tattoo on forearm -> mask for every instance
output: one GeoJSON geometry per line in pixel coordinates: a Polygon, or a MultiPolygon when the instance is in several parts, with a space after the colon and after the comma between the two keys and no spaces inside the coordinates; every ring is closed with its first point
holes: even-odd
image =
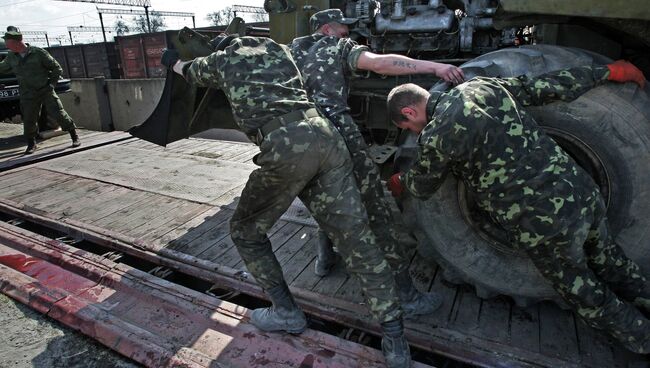
{"type": "Polygon", "coordinates": [[[393,61],[393,66],[396,66],[414,70],[418,69],[417,68],[415,64],[405,61],[400,60],[397,60],[393,61]]]}

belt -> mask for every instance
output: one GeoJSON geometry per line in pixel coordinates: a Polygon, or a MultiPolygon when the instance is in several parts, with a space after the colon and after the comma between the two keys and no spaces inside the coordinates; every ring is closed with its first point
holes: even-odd
{"type": "Polygon", "coordinates": [[[264,137],[273,131],[286,125],[292,122],[298,121],[321,116],[316,108],[311,108],[306,110],[297,110],[277,117],[273,119],[258,129],[256,137],[257,139],[257,143],[260,144],[264,137]]]}

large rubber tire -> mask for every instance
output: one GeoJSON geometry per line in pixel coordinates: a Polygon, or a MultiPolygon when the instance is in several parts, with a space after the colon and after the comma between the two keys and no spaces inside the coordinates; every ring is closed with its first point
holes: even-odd
{"type": "MultiPolygon", "coordinates": [[[[541,126],[595,178],[608,203],[608,215],[612,231],[618,244],[623,247],[627,255],[639,264],[646,275],[650,275],[650,98],[634,84],[607,83],[592,90],[571,103],[557,102],[544,106],[527,109],[541,126]]],[[[419,241],[419,253],[442,265],[448,278],[475,285],[479,297],[489,297],[500,294],[512,296],[519,305],[527,305],[540,300],[559,300],[558,296],[547,281],[542,277],[524,252],[513,249],[506,243],[504,233],[477,211],[461,184],[450,176],[431,200],[423,201],[406,198],[402,204],[406,219],[411,219],[414,231],[419,241]]],[[[468,78],[477,75],[507,77],[525,74],[533,76],[564,68],[588,64],[605,64],[609,59],[583,50],[544,45],[498,50],[481,56],[462,66],[468,78]]]]}

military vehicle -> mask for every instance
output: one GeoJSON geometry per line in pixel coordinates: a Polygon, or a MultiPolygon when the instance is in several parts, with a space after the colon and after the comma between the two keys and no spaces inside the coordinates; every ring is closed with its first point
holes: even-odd
{"type": "MultiPolygon", "coordinates": [[[[535,76],[554,70],[586,64],[604,64],[620,58],[631,60],[650,76],[650,10],[641,0],[600,2],[591,1],[477,0],[379,0],[335,1],[268,0],[263,4],[270,15],[270,36],[283,44],[309,33],[308,19],[315,11],[337,7],[358,20],[350,36],[378,53],[401,53],[413,57],[461,65],[467,78],[480,75],[505,77],[523,75],[535,76]]],[[[528,109],[549,134],[590,173],[599,186],[608,206],[608,215],[613,234],[629,256],[635,260],[650,274],[650,150],[650,101],[647,94],[634,84],[607,83],[594,89],[572,102],[560,102],[528,109]]],[[[450,177],[432,199],[424,202],[405,197],[400,203],[404,219],[418,240],[420,254],[441,265],[448,282],[474,284],[477,295],[484,298],[500,295],[509,295],[522,307],[541,300],[560,301],[556,293],[523,252],[510,246],[504,231],[476,206],[462,183],[450,177]]],[[[430,76],[388,77],[370,73],[353,78],[348,105],[371,147],[372,155],[386,175],[407,169],[416,156],[415,136],[397,130],[387,119],[385,100],[390,89],[402,83],[413,82],[427,88],[443,90],[451,87],[430,76]]],[[[224,93],[191,88],[178,75],[169,77],[159,106],[149,119],[158,127],[160,119],[168,121],[169,130],[144,132],[146,124],[139,128],[138,136],[157,135],[159,141],[173,141],[210,127],[235,128],[224,93]]],[[[210,54],[212,47],[206,38],[185,28],[174,43],[184,59],[210,54]]]]}

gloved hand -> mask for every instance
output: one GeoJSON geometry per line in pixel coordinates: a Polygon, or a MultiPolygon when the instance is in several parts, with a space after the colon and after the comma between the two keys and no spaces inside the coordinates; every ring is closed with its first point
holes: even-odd
{"type": "Polygon", "coordinates": [[[389,189],[394,197],[398,197],[402,194],[403,190],[403,188],[401,182],[401,178],[402,172],[398,172],[400,173],[393,174],[388,181],[387,184],[388,189],[389,189]]]}
{"type": "Polygon", "coordinates": [[[643,74],[637,67],[630,63],[626,61],[622,60],[618,60],[613,63],[607,65],[608,69],[610,70],[610,74],[608,80],[612,81],[621,82],[634,82],[638,84],[641,88],[644,88],[646,80],[643,74]]]}
{"type": "Polygon", "coordinates": [[[172,70],[173,66],[175,65],[180,58],[178,51],[174,49],[164,49],[163,52],[161,59],[161,64],[165,66],[169,69],[172,70]]]}

